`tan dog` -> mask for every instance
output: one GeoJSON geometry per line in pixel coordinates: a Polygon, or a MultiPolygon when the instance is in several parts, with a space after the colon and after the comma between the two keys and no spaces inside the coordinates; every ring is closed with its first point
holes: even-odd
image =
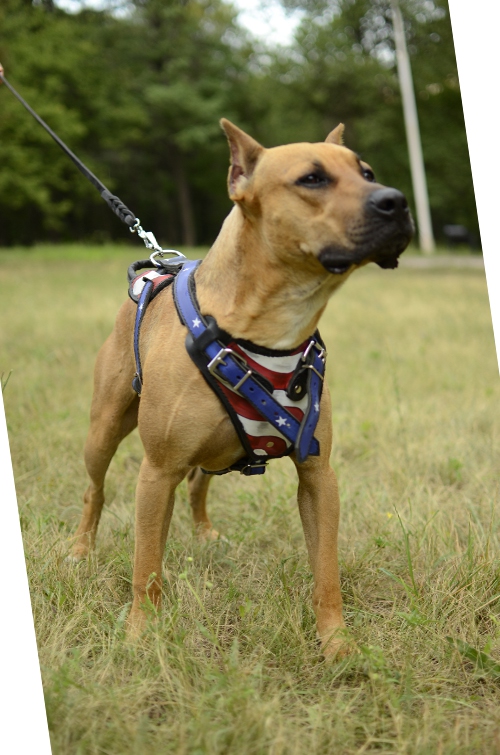
{"type": "MultiPolygon", "coordinates": [[[[371,169],[342,144],[343,125],[339,125],[322,144],[301,143],[266,149],[227,120],[220,121],[230,144],[229,195],[235,204],[211,250],[195,274],[200,311],[215,317],[220,327],[237,337],[273,349],[293,349],[313,333],[330,296],[355,269],[373,260],[383,267],[393,267],[412,236],[413,225],[404,195],[376,184],[371,169]]],[[[153,299],[144,318],[140,343],[144,385],[140,401],[130,385],[135,371],[133,344],[135,305],[128,300],[121,308],[114,329],[97,356],[90,428],[85,449],[85,461],[90,481],[72,555],[78,559],[85,557],[94,543],[104,500],[104,477],[120,441],[138,425],[145,452],[136,493],[136,537],[133,581],[134,599],[128,622],[130,634],[139,635],[146,623],[143,603],[148,596],[154,606],[160,606],[162,559],[173,508],[176,487],[187,476],[194,523],[203,539],[217,538],[205,508],[210,475],[203,475],[198,468],[215,471],[231,466],[243,456],[242,446],[226,411],[185,351],[186,328],[180,323],[170,289],[153,299]]],[[[324,655],[335,655],[341,649],[343,620],[337,556],[339,501],[336,477],[329,465],[332,440],[330,396],[325,384],[315,436],[320,441],[320,455],[296,464],[299,479],[298,504],[314,578],[313,604],[324,655]]]]}

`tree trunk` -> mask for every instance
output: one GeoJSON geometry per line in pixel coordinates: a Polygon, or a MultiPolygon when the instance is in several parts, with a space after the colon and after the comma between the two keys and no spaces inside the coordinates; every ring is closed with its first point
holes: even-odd
{"type": "Polygon", "coordinates": [[[182,154],[174,148],[173,155],[174,176],[177,184],[177,189],[182,227],[182,244],[186,246],[196,246],[196,229],[194,219],[190,189],[186,173],[184,158],[182,154]]]}

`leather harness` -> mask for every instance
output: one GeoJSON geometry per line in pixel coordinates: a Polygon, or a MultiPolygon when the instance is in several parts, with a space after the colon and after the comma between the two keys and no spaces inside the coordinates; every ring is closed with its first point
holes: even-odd
{"type": "Polygon", "coordinates": [[[310,455],[319,455],[319,443],[313,435],[318,421],[326,358],[325,346],[317,331],[299,347],[291,351],[266,349],[243,339],[235,339],[217,325],[215,318],[201,314],[197,300],[194,273],[201,261],[186,260],[179,269],[165,275],[155,271],[137,276],[130,282],[129,295],[138,305],[134,331],[134,346],[136,365],[133,387],[140,397],[142,389],[142,371],[139,349],[140,328],[148,303],[164,288],[173,283],[173,297],[180,320],[188,330],[185,343],[187,352],[228,412],[245,452],[245,456],[229,468],[209,474],[223,474],[230,471],[239,471],[244,475],[264,474],[268,460],[287,455],[294,451],[300,464],[310,455]],[[283,364],[296,365],[289,376],[283,364]],[[260,437],[255,437],[254,427],[260,428],[260,437]],[[277,388],[273,375],[280,383],[277,388]]]}

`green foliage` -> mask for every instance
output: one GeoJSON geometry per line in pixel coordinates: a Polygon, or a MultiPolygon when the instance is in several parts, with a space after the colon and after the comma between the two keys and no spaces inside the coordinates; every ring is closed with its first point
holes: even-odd
{"type": "MultiPolygon", "coordinates": [[[[297,33],[294,58],[279,60],[272,71],[283,87],[283,111],[299,110],[301,118],[294,122],[294,139],[321,139],[339,121],[346,123],[346,144],[373,165],[378,181],[401,188],[413,204],[413,193],[395,59],[390,0],[282,0],[286,7],[302,7],[307,12],[297,33]]],[[[433,224],[438,238],[445,223],[464,223],[473,233],[479,234],[452,34],[446,0],[406,0],[401,6],[405,17],[408,49],[410,53],[428,183],[433,224]]],[[[281,134],[276,128],[273,136],[279,143],[281,134]]],[[[289,123],[283,136],[292,136],[289,123]]]]}
{"type": "MultiPolygon", "coordinates": [[[[346,143],[373,165],[379,181],[402,189],[412,203],[412,189],[394,50],[389,0],[282,0],[285,7],[301,7],[305,13],[291,48],[270,49],[261,42],[251,41],[238,23],[234,8],[222,0],[133,0],[129,14],[116,14],[110,1],[108,10],[67,13],[52,2],[5,0],[0,7],[0,57],[9,80],[82,160],[117,194],[166,245],[211,243],[230,205],[226,192],[227,148],[217,122],[222,116],[229,117],[268,146],[294,141],[321,140],[340,120],[346,124],[346,143]]],[[[0,88],[0,212],[0,242],[7,245],[42,240],[123,238],[124,230],[92,187],[8,91],[0,88]]],[[[402,0],[416,92],[434,227],[438,237],[444,223],[462,223],[477,235],[477,221],[450,21],[445,0],[402,0]]]]}
{"type": "MultiPolygon", "coordinates": [[[[120,77],[133,73],[123,68],[109,44],[118,26],[114,18],[89,12],[79,14],[77,24],[74,17],[60,11],[48,12],[41,6],[33,6],[21,0],[7,0],[0,8],[0,27],[2,31],[1,58],[9,78],[39,114],[85,161],[90,169],[108,179],[99,159],[101,151],[109,150],[108,162],[124,159],[122,151],[138,134],[144,118],[139,107],[120,85],[120,77]]],[[[45,132],[7,91],[2,91],[2,111],[0,147],[0,160],[3,168],[0,177],[0,199],[4,216],[1,232],[7,241],[28,242],[50,230],[69,236],[83,234],[96,205],[101,209],[102,200],[45,132]]]]}
{"type": "Polygon", "coordinates": [[[481,678],[485,674],[489,674],[496,679],[500,679],[500,665],[488,654],[473,647],[467,643],[460,640],[447,637],[446,639],[452,647],[456,648],[463,657],[475,664],[476,675],[481,678]]]}

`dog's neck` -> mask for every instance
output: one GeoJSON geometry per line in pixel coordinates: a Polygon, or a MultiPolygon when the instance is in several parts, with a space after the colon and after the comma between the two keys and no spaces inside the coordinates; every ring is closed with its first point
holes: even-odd
{"type": "Polygon", "coordinates": [[[243,215],[237,205],[226,219],[220,233],[196,275],[197,294],[202,314],[215,316],[219,326],[235,337],[248,340],[265,347],[277,349],[293,349],[305,341],[316,329],[320,317],[331,294],[344,280],[346,276],[335,277],[324,273],[313,264],[309,270],[297,270],[295,266],[287,266],[274,254],[270,244],[243,215]]]}

